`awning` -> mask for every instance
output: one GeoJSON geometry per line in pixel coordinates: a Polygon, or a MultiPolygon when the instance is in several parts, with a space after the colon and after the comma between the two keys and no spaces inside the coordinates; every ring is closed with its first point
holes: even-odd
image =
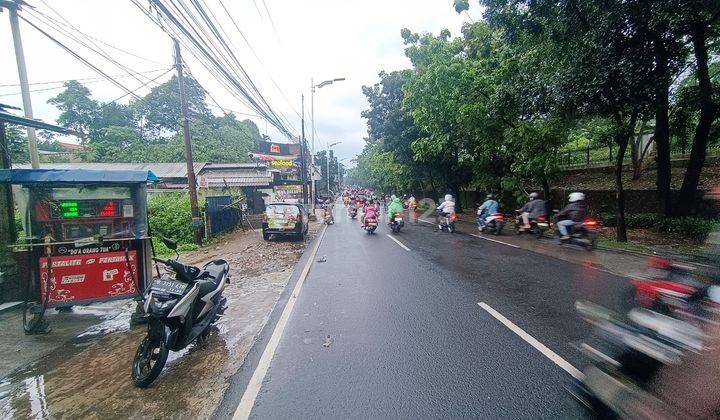
{"type": "Polygon", "coordinates": [[[135,183],[149,183],[156,182],[159,180],[152,171],[112,170],[107,171],[71,169],[66,170],[60,169],[4,169],[0,171],[0,183],[23,184],[61,183],[70,184],[112,184],[135,183]]]}
{"type": "Polygon", "coordinates": [[[0,110],[0,122],[2,122],[45,130],[66,134],[70,134],[79,136],[81,135],[73,130],[43,122],[38,120],[30,119],[14,115],[0,110]]]}

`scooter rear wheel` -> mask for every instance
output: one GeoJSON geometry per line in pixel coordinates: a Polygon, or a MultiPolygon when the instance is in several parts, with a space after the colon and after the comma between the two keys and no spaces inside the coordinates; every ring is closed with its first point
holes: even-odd
{"type": "Polygon", "coordinates": [[[164,340],[157,339],[153,340],[150,336],[146,336],[138,347],[132,366],[132,379],[136,386],[143,388],[148,387],[160,374],[167,360],[169,351],[165,345],[164,340]]]}

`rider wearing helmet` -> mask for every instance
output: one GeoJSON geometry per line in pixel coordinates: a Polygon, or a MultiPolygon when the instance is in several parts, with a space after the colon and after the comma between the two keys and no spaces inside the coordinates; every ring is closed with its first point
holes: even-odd
{"type": "Polygon", "coordinates": [[[541,216],[546,216],[546,208],[544,200],[540,199],[540,195],[535,192],[529,193],[529,201],[523,205],[523,206],[520,210],[522,219],[524,224],[521,229],[525,230],[530,229],[530,220],[537,220],[541,216]]]}
{"type": "Polygon", "coordinates": [[[366,218],[377,218],[377,213],[378,209],[376,204],[373,198],[370,198],[365,205],[363,214],[361,217],[361,227],[364,227],[366,218]]]}
{"type": "Polygon", "coordinates": [[[451,194],[446,194],[443,201],[437,208],[437,209],[443,217],[451,214],[455,212],[455,203],[451,194]]]}
{"type": "Polygon", "coordinates": [[[478,208],[477,213],[479,222],[481,227],[484,227],[486,219],[491,215],[499,211],[499,204],[494,198],[493,194],[487,194],[486,199],[478,208]]]}
{"type": "Polygon", "coordinates": [[[561,239],[566,240],[570,238],[570,233],[569,229],[577,223],[582,223],[587,214],[588,208],[585,198],[585,195],[581,192],[572,192],[568,198],[569,203],[557,216],[557,226],[561,235],[561,239]]]}

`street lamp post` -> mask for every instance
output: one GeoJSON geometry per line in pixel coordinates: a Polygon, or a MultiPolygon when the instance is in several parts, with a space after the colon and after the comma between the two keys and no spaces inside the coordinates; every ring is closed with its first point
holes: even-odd
{"type": "Polygon", "coordinates": [[[327,176],[327,187],[328,195],[330,195],[330,148],[337,145],[342,143],[341,141],[333,143],[327,145],[327,151],[326,156],[327,170],[326,174],[327,176]]]}
{"type": "Polygon", "coordinates": [[[316,88],[321,88],[325,86],[333,84],[335,82],[343,81],[346,79],[343,77],[341,78],[329,79],[319,83],[318,85],[314,84],[314,81],[311,77],[311,192],[312,208],[314,212],[316,199],[315,196],[316,192],[315,183],[312,179],[312,175],[315,167],[314,163],[315,155],[315,150],[314,146],[315,140],[314,115],[314,94],[316,88]]]}

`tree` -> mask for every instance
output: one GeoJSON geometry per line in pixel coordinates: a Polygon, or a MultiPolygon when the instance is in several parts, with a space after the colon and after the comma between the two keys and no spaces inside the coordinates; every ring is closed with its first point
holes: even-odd
{"type": "Polygon", "coordinates": [[[487,7],[486,15],[490,21],[506,30],[511,35],[517,34],[530,35],[542,42],[550,39],[552,48],[547,49],[547,59],[557,61],[556,74],[552,77],[554,88],[559,92],[557,100],[568,118],[584,115],[603,116],[613,123],[613,141],[618,147],[615,169],[617,241],[626,241],[625,200],[622,176],[625,153],[639,117],[649,112],[652,95],[653,82],[647,75],[652,73],[653,56],[649,38],[638,23],[638,18],[642,13],[641,1],[612,1],[600,3],[591,0],[577,1],[569,7],[550,1],[483,1],[487,7]]]}
{"type": "Polygon", "coordinates": [[[56,106],[62,112],[57,120],[58,124],[84,134],[89,134],[99,110],[99,106],[98,102],[92,99],[90,91],[83,85],[77,81],[73,80],[64,83],[65,89],[56,96],[48,100],[48,103],[56,106]]]}
{"type": "MultiPolygon", "coordinates": [[[[173,76],[170,80],[152,89],[148,95],[131,103],[132,107],[142,120],[145,129],[149,131],[152,136],[161,137],[179,132],[181,127],[181,104],[177,77],[173,76]]],[[[205,92],[198,82],[191,77],[185,77],[184,82],[190,120],[210,121],[212,114],[205,103],[205,92]]]]}

